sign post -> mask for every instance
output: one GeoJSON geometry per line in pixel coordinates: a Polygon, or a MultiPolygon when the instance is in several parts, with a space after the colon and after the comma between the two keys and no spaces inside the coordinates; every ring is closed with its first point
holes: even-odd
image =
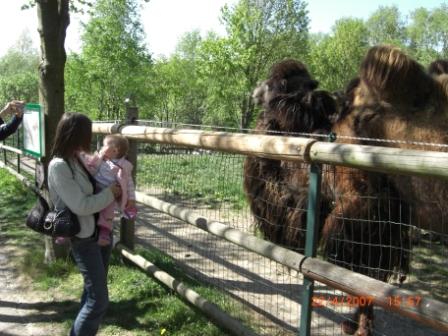
{"type": "Polygon", "coordinates": [[[30,103],[25,105],[23,117],[23,149],[26,153],[35,157],[39,159],[45,155],[45,146],[44,123],[44,119],[41,107],[39,104],[32,104],[30,103]]]}

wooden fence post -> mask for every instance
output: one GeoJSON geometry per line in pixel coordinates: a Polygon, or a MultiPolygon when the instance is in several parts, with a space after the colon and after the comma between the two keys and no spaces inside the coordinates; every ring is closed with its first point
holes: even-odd
{"type": "MultiPolygon", "coordinates": [[[[121,217],[120,222],[120,242],[125,246],[131,250],[134,250],[135,226],[135,220],[128,219],[124,217],[121,217]]],[[[129,140],[129,150],[127,158],[132,163],[133,167],[133,172],[132,177],[134,181],[134,184],[136,184],[137,155],[137,146],[138,142],[135,140],[129,140]]],[[[126,99],[125,103],[126,105],[126,117],[125,124],[131,124],[135,123],[138,118],[138,108],[132,100],[126,99]]]]}

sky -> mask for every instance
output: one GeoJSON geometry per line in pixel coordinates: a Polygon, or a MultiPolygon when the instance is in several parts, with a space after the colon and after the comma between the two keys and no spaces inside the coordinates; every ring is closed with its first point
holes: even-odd
{"type": "MultiPolygon", "coordinates": [[[[237,0],[152,0],[144,5],[141,14],[142,23],[147,37],[148,50],[155,56],[163,55],[167,56],[173,52],[180,37],[185,33],[197,29],[204,33],[211,30],[223,35],[225,31],[219,20],[221,7],[226,3],[230,5],[235,4],[237,0]]],[[[432,9],[448,2],[448,0],[371,0],[367,1],[359,0],[307,0],[310,20],[310,32],[329,32],[335,21],[343,17],[353,17],[365,19],[380,6],[397,5],[403,15],[407,15],[416,8],[421,7],[432,9]]],[[[25,31],[29,32],[36,48],[39,43],[39,37],[37,31],[37,15],[35,9],[25,10],[20,10],[20,6],[26,0],[0,0],[0,56],[4,54],[20,37],[25,31]]],[[[67,29],[66,50],[71,51],[80,51],[80,21],[87,17],[77,14],[71,16],[71,23],[67,29]]]]}

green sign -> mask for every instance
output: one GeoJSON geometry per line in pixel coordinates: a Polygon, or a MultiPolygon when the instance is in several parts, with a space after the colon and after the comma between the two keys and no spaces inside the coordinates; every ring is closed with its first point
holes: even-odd
{"type": "Polygon", "coordinates": [[[23,150],[27,153],[38,158],[45,156],[44,150],[45,152],[44,122],[43,113],[39,104],[32,104],[30,103],[25,105],[22,124],[23,126],[23,150]]]}

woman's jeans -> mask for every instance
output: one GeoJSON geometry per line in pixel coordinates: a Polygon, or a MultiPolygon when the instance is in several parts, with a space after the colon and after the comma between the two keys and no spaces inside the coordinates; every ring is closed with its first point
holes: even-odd
{"type": "Polygon", "coordinates": [[[81,299],[81,308],[76,318],[73,326],[70,332],[70,336],[94,336],[97,332],[102,319],[106,312],[109,301],[107,283],[107,274],[112,247],[112,244],[103,247],[99,246],[95,237],[82,239],[76,238],[72,238],[72,254],[79,268],[84,280],[84,290],[81,299]]]}

